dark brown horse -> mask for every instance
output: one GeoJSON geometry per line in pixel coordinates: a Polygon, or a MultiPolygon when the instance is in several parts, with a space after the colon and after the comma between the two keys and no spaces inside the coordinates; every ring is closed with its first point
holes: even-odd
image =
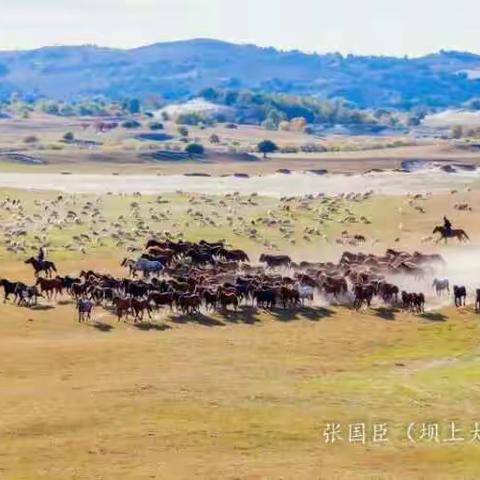
{"type": "Polygon", "coordinates": [[[42,294],[45,293],[47,298],[51,298],[53,296],[57,296],[58,294],[63,295],[63,284],[62,280],[58,278],[54,279],[47,279],[38,277],[36,285],[39,285],[41,290],[42,294]]]}
{"type": "Polygon", "coordinates": [[[225,311],[229,305],[232,305],[235,310],[237,310],[239,305],[239,300],[236,291],[219,287],[217,295],[218,301],[225,311]]]}
{"type": "Polygon", "coordinates": [[[289,267],[292,262],[291,258],[286,255],[274,255],[262,254],[258,260],[262,263],[266,263],[269,268],[285,267],[289,267]]]}
{"type": "Polygon", "coordinates": [[[57,273],[56,267],[54,263],[50,261],[40,261],[33,256],[25,261],[25,264],[31,264],[34,269],[35,276],[38,276],[41,272],[45,272],[45,276],[48,278],[52,278],[53,272],[57,273]]]}
{"type": "Polygon", "coordinates": [[[375,293],[375,288],[371,285],[354,285],[354,291],[355,297],[353,306],[358,312],[364,303],[369,307],[370,307],[373,297],[375,293]]]}
{"type": "Polygon", "coordinates": [[[284,310],[289,306],[298,306],[300,302],[300,295],[298,289],[282,286],[279,291],[280,295],[280,299],[283,305],[284,310]]]}
{"type": "Polygon", "coordinates": [[[134,314],[134,321],[136,324],[137,320],[143,321],[144,313],[146,311],[150,320],[152,317],[151,315],[152,309],[148,300],[139,300],[132,298],[130,302],[131,308],[134,314]]]}
{"type": "Polygon", "coordinates": [[[170,310],[173,310],[173,305],[175,301],[176,297],[175,292],[162,292],[164,293],[156,292],[151,292],[148,297],[148,302],[153,304],[157,309],[161,306],[166,306],[167,304],[170,308],[170,310]]]}
{"type": "Polygon", "coordinates": [[[180,295],[177,301],[178,306],[184,314],[192,315],[199,314],[200,312],[201,301],[201,297],[195,294],[190,295],[188,294],[180,295]]]}
{"type": "Polygon", "coordinates": [[[119,321],[123,318],[124,314],[127,319],[131,309],[131,299],[129,298],[125,298],[115,297],[112,302],[116,309],[117,319],[119,321]]]}
{"type": "Polygon", "coordinates": [[[460,242],[469,241],[470,239],[466,232],[462,229],[453,229],[449,231],[443,226],[436,226],[434,230],[433,229],[433,234],[439,233],[440,237],[437,241],[438,244],[442,239],[447,243],[448,238],[456,238],[460,242]]]}

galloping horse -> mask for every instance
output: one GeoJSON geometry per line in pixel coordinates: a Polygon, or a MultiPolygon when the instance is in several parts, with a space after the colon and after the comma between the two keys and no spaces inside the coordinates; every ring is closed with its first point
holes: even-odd
{"type": "Polygon", "coordinates": [[[435,289],[437,296],[440,296],[445,289],[450,295],[450,284],[448,279],[442,279],[442,280],[435,278],[433,282],[432,287],[435,289]]]}
{"type": "Polygon", "coordinates": [[[95,306],[93,302],[88,300],[81,299],[77,301],[76,305],[76,309],[78,312],[78,320],[80,323],[85,321],[86,320],[91,320],[92,314],[94,307],[95,306]]]}
{"type": "Polygon", "coordinates": [[[40,261],[32,256],[23,263],[27,264],[31,264],[35,272],[35,276],[38,276],[40,272],[45,272],[45,276],[48,278],[52,278],[53,272],[57,273],[56,267],[54,263],[50,261],[40,261]]]}
{"type": "Polygon", "coordinates": [[[148,278],[152,273],[159,273],[164,270],[164,266],[161,262],[157,261],[153,261],[142,258],[136,261],[125,258],[121,264],[122,267],[128,267],[130,270],[130,274],[135,278],[137,270],[143,273],[144,278],[148,278]]]}
{"type": "Polygon", "coordinates": [[[438,243],[443,239],[447,243],[448,238],[457,238],[458,242],[469,241],[470,239],[466,232],[462,229],[453,229],[449,232],[445,227],[441,226],[436,226],[434,230],[433,229],[433,234],[439,233],[441,235],[437,242],[438,243]]]}

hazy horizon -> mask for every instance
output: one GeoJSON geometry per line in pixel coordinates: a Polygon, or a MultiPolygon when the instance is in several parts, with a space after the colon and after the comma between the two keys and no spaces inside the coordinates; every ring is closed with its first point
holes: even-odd
{"type": "Polygon", "coordinates": [[[390,0],[365,0],[361,3],[348,0],[338,0],[334,3],[320,0],[299,0],[294,3],[283,0],[244,0],[240,2],[230,0],[43,0],[40,6],[37,0],[18,0],[13,4],[3,6],[0,21],[0,50],[21,50],[39,48],[46,46],[95,45],[105,47],[129,49],[156,43],[205,38],[243,44],[252,44],[284,50],[298,50],[317,53],[338,52],[343,54],[405,56],[415,57],[444,50],[467,51],[480,54],[480,47],[476,41],[476,18],[480,11],[480,5],[473,0],[459,0],[455,3],[440,5],[434,0],[404,0],[399,4],[390,0]]]}
{"type": "Polygon", "coordinates": [[[133,50],[160,44],[177,43],[193,41],[215,41],[229,43],[235,45],[250,45],[262,48],[273,48],[279,51],[287,52],[292,51],[298,51],[308,54],[338,54],[346,55],[350,54],[358,56],[376,56],[380,57],[411,58],[416,58],[433,54],[437,54],[443,51],[453,51],[463,53],[480,54],[480,49],[477,51],[466,50],[448,49],[441,48],[434,51],[430,51],[415,55],[400,55],[380,53],[367,53],[328,51],[319,51],[305,50],[292,47],[290,48],[284,48],[273,45],[262,45],[252,42],[243,42],[211,37],[188,37],[190,38],[167,39],[160,40],[156,42],[130,46],[123,46],[105,45],[94,43],[63,43],[47,44],[29,48],[4,49],[0,48],[0,52],[18,52],[34,50],[45,48],[78,47],[90,47],[103,48],[117,50],[133,50]]]}

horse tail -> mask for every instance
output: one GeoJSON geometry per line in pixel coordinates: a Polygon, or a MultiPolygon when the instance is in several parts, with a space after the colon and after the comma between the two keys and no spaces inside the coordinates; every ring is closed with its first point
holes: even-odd
{"type": "Polygon", "coordinates": [[[52,261],[51,264],[51,266],[52,270],[56,273],[58,273],[55,265],[52,261]]]}
{"type": "Polygon", "coordinates": [[[462,230],[463,235],[467,240],[471,240],[470,239],[466,232],[462,230]]]}

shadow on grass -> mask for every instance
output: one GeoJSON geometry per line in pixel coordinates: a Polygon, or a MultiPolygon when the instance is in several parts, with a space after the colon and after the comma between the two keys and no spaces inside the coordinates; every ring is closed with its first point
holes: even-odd
{"type": "Polygon", "coordinates": [[[219,312],[225,320],[231,323],[237,323],[254,324],[260,322],[260,320],[257,315],[258,310],[254,307],[248,306],[240,306],[237,311],[229,310],[220,310],[219,312]]]}
{"type": "Polygon", "coordinates": [[[311,307],[307,308],[305,307],[301,309],[302,316],[312,321],[317,321],[323,318],[327,318],[332,316],[336,313],[332,310],[324,307],[311,307]]]}
{"type": "Polygon", "coordinates": [[[305,318],[311,321],[317,321],[323,318],[331,317],[334,313],[334,311],[324,307],[303,307],[299,309],[282,309],[276,308],[271,311],[270,312],[276,320],[286,322],[297,320],[305,318]]]}
{"type": "Polygon", "coordinates": [[[219,326],[225,326],[225,324],[214,318],[200,313],[201,314],[187,315],[183,314],[171,317],[171,321],[178,324],[197,323],[201,325],[210,327],[219,326]]]}
{"type": "Polygon", "coordinates": [[[444,322],[447,320],[447,316],[439,312],[426,312],[419,315],[421,319],[422,318],[433,322],[444,322]]]}
{"type": "Polygon", "coordinates": [[[393,307],[379,307],[375,309],[374,308],[375,316],[377,317],[386,320],[391,321],[395,320],[395,316],[397,312],[398,314],[398,309],[397,309],[393,307]]]}
{"type": "Polygon", "coordinates": [[[110,332],[114,327],[111,325],[110,324],[98,321],[95,321],[90,325],[94,328],[102,332],[110,332]]]}
{"type": "Polygon", "coordinates": [[[43,305],[39,304],[37,305],[33,305],[27,308],[31,309],[29,310],[40,311],[47,311],[55,309],[55,306],[49,305],[43,305]]]}
{"type": "Polygon", "coordinates": [[[74,305],[77,303],[73,300],[61,300],[56,303],[60,306],[72,305],[74,305]]]}
{"type": "Polygon", "coordinates": [[[132,325],[139,330],[144,331],[149,331],[153,330],[158,331],[165,331],[171,329],[172,327],[166,324],[158,324],[150,322],[140,322],[132,325]]]}

